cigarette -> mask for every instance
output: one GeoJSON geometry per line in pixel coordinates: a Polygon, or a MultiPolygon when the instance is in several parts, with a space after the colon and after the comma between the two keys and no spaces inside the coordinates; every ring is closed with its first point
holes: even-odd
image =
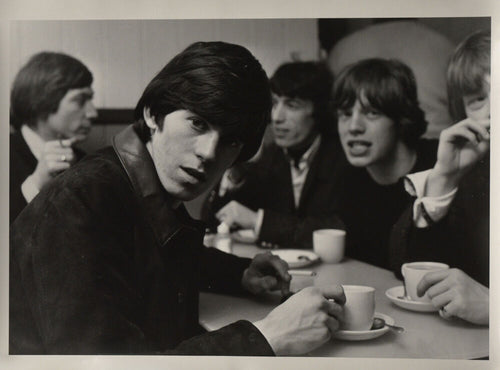
{"type": "Polygon", "coordinates": [[[287,272],[291,275],[296,276],[315,276],[316,274],[316,272],[315,271],[305,270],[290,270],[287,272]]]}

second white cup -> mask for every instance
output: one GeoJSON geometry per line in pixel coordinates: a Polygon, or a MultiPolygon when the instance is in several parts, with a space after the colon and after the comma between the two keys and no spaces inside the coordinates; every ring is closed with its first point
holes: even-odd
{"type": "Polygon", "coordinates": [[[321,229],[313,231],[313,251],[319,256],[323,262],[330,263],[338,263],[344,258],[345,240],[346,233],[344,230],[336,229],[321,229]]]}
{"type": "Polygon", "coordinates": [[[346,302],[344,306],[344,318],[340,326],[340,330],[361,331],[370,330],[372,325],[375,312],[375,288],[367,286],[353,285],[343,285],[344,292],[346,297],[346,302]]]}
{"type": "Polygon", "coordinates": [[[423,276],[429,272],[434,271],[450,268],[447,264],[435,262],[412,262],[410,263],[406,263],[402,265],[401,270],[404,280],[407,295],[411,300],[423,302],[430,302],[430,298],[425,295],[421,297],[418,297],[417,292],[417,287],[423,276]]]}

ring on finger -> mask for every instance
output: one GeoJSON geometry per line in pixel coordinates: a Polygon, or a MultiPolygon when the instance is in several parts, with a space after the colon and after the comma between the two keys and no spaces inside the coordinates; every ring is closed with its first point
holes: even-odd
{"type": "Polygon", "coordinates": [[[67,159],[68,158],[64,155],[61,156],[61,161],[65,162],[67,159]]]}

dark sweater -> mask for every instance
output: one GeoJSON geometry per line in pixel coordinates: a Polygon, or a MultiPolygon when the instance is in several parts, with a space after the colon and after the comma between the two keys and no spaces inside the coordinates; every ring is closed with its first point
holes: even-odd
{"type": "Polygon", "coordinates": [[[402,263],[413,261],[428,260],[442,262],[461,269],[470,276],[484,285],[489,286],[489,198],[490,162],[488,156],[477,164],[461,181],[456,195],[445,217],[438,222],[427,228],[415,228],[413,221],[413,202],[410,203],[394,228],[391,238],[391,249],[392,267],[399,278],[402,263]]]}
{"type": "MultiPolygon", "coordinates": [[[[389,268],[389,240],[391,229],[407,206],[411,201],[410,195],[405,191],[402,177],[396,183],[388,185],[380,185],[373,180],[365,168],[358,168],[352,167],[346,172],[345,183],[346,187],[339,215],[346,225],[347,235],[347,244],[346,255],[353,258],[384,268],[389,268]]],[[[420,140],[417,147],[417,160],[410,173],[429,169],[435,164],[437,151],[437,140],[420,140]]]]}

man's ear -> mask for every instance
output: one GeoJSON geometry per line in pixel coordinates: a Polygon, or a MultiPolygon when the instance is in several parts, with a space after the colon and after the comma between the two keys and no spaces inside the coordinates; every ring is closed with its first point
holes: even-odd
{"type": "Polygon", "coordinates": [[[155,121],[155,117],[153,116],[151,116],[149,107],[144,107],[143,110],[143,114],[144,120],[147,125],[151,130],[155,130],[157,129],[157,125],[155,121]]]}

